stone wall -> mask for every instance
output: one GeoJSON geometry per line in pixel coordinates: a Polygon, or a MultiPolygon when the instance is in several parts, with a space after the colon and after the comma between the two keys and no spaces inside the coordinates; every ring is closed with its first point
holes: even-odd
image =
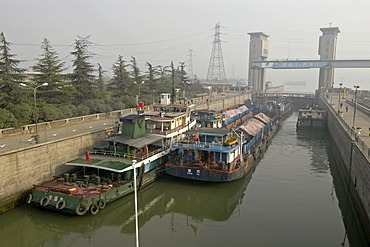
{"type": "Polygon", "coordinates": [[[75,159],[84,154],[85,148],[92,146],[93,143],[106,137],[106,130],[99,132],[83,134],[72,137],[51,142],[38,144],[34,146],[11,152],[0,154],[0,213],[12,208],[22,202],[23,198],[34,185],[50,179],[54,176],[62,174],[67,171],[63,164],[66,162],[75,159]]]}
{"type": "Polygon", "coordinates": [[[368,239],[370,239],[370,165],[369,160],[361,145],[361,141],[348,124],[343,121],[338,115],[326,102],[327,101],[320,100],[320,107],[326,109],[328,114],[328,128],[338,150],[344,165],[342,168],[342,181],[347,184],[350,176],[350,183],[349,190],[351,193],[352,202],[356,209],[360,217],[361,224],[364,228],[368,239]]]}
{"type": "Polygon", "coordinates": [[[204,109],[215,110],[219,111],[230,106],[232,106],[238,104],[243,104],[245,100],[250,99],[251,99],[251,94],[248,92],[244,92],[246,93],[237,96],[224,99],[215,101],[211,100],[207,105],[207,103],[199,105],[196,106],[196,110],[204,109]]]}

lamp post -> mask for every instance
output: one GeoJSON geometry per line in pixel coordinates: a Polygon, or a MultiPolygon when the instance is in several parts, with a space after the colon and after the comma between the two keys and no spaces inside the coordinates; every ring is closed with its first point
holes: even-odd
{"type": "Polygon", "coordinates": [[[165,66],[163,67],[163,71],[167,70],[166,69],[166,68],[171,67],[171,73],[172,89],[172,103],[175,103],[175,94],[176,96],[175,87],[175,73],[173,61],[171,61],[171,65],[169,66],[165,66]]]}
{"type": "Polygon", "coordinates": [[[352,128],[355,129],[355,119],[357,104],[357,91],[359,87],[359,86],[354,85],[356,86],[354,86],[355,90],[355,94],[354,107],[353,122],[352,128]]]}
{"type": "Polygon", "coordinates": [[[35,117],[34,115],[35,121],[35,128],[36,128],[35,132],[36,138],[36,142],[39,142],[37,141],[38,131],[38,119],[37,115],[36,92],[38,88],[43,86],[47,86],[49,84],[46,82],[42,84],[35,87],[30,86],[23,83],[20,83],[20,86],[27,87],[33,89],[34,93],[33,91],[34,102],[34,106],[35,110],[34,108],[35,114],[34,112],[35,117]]]}
{"type": "Polygon", "coordinates": [[[338,113],[340,113],[340,103],[341,91],[341,87],[343,84],[341,81],[339,84],[340,88],[339,89],[339,93],[338,108],[338,113]]]}
{"type": "Polygon", "coordinates": [[[134,189],[134,199],[135,217],[135,223],[136,241],[136,247],[139,247],[139,236],[138,219],[138,215],[137,204],[138,206],[137,197],[137,193],[136,176],[136,165],[137,161],[136,160],[132,160],[133,173],[134,189]]]}
{"type": "Polygon", "coordinates": [[[139,93],[138,97],[140,98],[140,88],[141,84],[144,84],[144,81],[140,82],[142,83],[138,83],[135,81],[133,82],[139,86],[139,93]]]}

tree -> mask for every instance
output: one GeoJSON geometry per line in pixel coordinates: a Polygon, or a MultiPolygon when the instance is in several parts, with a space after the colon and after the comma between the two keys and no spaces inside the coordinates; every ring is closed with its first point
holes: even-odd
{"type": "Polygon", "coordinates": [[[103,74],[107,71],[103,70],[102,66],[98,63],[98,76],[95,84],[98,90],[97,91],[97,98],[107,100],[108,98],[106,87],[105,87],[103,75],[103,74]]]}
{"type": "Polygon", "coordinates": [[[31,104],[24,103],[16,104],[11,104],[11,103],[7,106],[7,110],[12,113],[12,114],[17,120],[17,122],[18,126],[8,126],[11,127],[17,127],[23,125],[29,124],[33,122],[34,122],[35,117],[34,116],[34,106],[31,104]]]}
{"type": "Polygon", "coordinates": [[[157,69],[153,68],[152,63],[151,65],[148,61],[146,64],[148,66],[148,70],[147,74],[149,87],[151,91],[155,88],[155,86],[157,79],[155,79],[155,76],[156,70],[157,69]]]}
{"type": "Polygon", "coordinates": [[[35,86],[40,85],[44,83],[48,83],[48,86],[39,88],[40,94],[40,99],[52,104],[67,104],[71,102],[71,93],[70,88],[66,81],[66,77],[63,73],[64,69],[64,63],[58,57],[58,53],[53,49],[49,41],[45,37],[41,47],[43,52],[37,60],[37,64],[33,66],[33,70],[38,73],[34,75],[35,86]]]}
{"type": "Polygon", "coordinates": [[[132,69],[132,77],[134,81],[138,83],[141,82],[140,74],[140,70],[138,66],[137,67],[137,62],[135,57],[132,56],[130,61],[131,63],[131,65],[130,65],[132,69]]]}
{"type": "Polygon", "coordinates": [[[16,104],[24,102],[27,97],[23,97],[26,92],[19,87],[19,83],[23,81],[24,77],[23,73],[25,70],[18,67],[21,60],[14,59],[15,55],[11,53],[10,47],[11,43],[6,41],[3,31],[0,34],[0,108],[6,108],[10,104],[16,104]]]}
{"type": "Polygon", "coordinates": [[[119,98],[129,91],[129,89],[128,91],[130,81],[129,74],[126,69],[127,66],[121,55],[119,55],[117,60],[115,64],[114,63],[112,67],[113,73],[113,77],[111,81],[108,86],[109,90],[111,91],[114,98],[119,98]]]}
{"type": "Polygon", "coordinates": [[[0,129],[15,127],[18,127],[19,124],[18,124],[17,120],[11,112],[5,109],[1,109],[0,107],[0,129]]]}
{"type": "Polygon", "coordinates": [[[75,56],[75,60],[73,60],[73,71],[71,75],[71,81],[73,86],[77,90],[78,94],[76,98],[76,103],[77,105],[83,102],[84,100],[93,99],[95,98],[95,93],[94,86],[95,78],[94,74],[95,70],[93,66],[88,60],[93,56],[89,54],[88,49],[90,43],[87,38],[81,38],[75,41],[75,50],[70,53],[75,56]]]}

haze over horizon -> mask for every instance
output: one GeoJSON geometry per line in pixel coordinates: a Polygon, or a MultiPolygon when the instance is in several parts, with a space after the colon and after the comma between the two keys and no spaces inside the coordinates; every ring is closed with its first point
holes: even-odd
{"type": "MultiPolygon", "coordinates": [[[[71,68],[73,56],[69,53],[74,49],[74,40],[79,37],[89,37],[91,44],[89,51],[95,55],[91,61],[95,66],[99,62],[110,75],[112,66],[121,54],[127,62],[134,56],[142,70],[146,70],[145,63],[149,62],[154,65],[168,65],[173,61],[176,66],[184,60],[188,66],[189,50],[193,49],[193,72],[200,78],[206,79],[212,47],[215,23],[220,22],[223,57],[227,78],[247,79],[248,75],[249,37],[247,32],[262,32],[269,35],[270,49],[268,60],[283,59],[318,59],[318,41],[321,34],[320,28],[330,26],[339,28],[336,59],[370,59],[370,30],[368,30],[370,2],[364,0],[341,2],[332,0],[322,1],[315,0],[311,1],[261,1],[255,0],[243,1],[231,0],[227,1],[195,0],[120,1],[116,0],[103,1],[91,0],[56,0],[52,1],[42,0],[25,1],[17,0],[0,0],[3,12],[0,16],[0,31],[3,31],[7,40],[12,43],[11,50],[17,59],[24,60],[20,67],[27,68],[35,64],[37,58],[42,53],[41,43],[44,38],[48,39],[53,47],[59,54],[60,59],[66,63],[66,67],[71,68]]],[[[308,70],[267,70],[267,80],[272,81],[273,86],[283,85],[288,81],[308,81],[304,91],[314,91],[318,83],[318,68],[308,70]]],[[[351,88],[355,85],[360,85],[360,89],[370,89],[370,69],[335,69],[335,87],[342,80],[345,86],[351,88]]]]}

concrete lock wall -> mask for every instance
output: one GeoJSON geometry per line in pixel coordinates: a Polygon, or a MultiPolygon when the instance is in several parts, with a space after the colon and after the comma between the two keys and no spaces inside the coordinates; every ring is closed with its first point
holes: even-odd
{"type": "Polygon", "coordinates": [[[328,128],[338,150],[341,160],[343,161],[344,167],[342,167],[342,180],[346,185],[350,174],[350,183],[349,190],[351,195],[350,197],[354,206],[359,214],[361,223],[364,227],[366,235],[370,240],[370,168],[369,161],[364,153],[361,149],[361,142],[349,125],[342,121],[341,119],[333,109],[324,101],[320,100],[320,107],[326,109],[328,114],[328,128]],[[352,157],[351,156],[351,150],[353,150],[352,157]],[[351,144],[353,141],[353,149],[351,144]]]}
{"type": "Polygon", "coordinates": [[[232,106],[238,104],[243,104],[245,100],[250,99],[251,99],[251,94],[249,93],[244,93],[244,94],[233,97],[215,101],[212,101],[212,98],[209,103],[207,103],[199,105],[196,106],[196,110],[204,109],[215,110],[219,111],[230,106],[232,106]]]}
{"type": "Polygon", "coordinates": [[[86,148],[92,146],[93,143],[106,137],[106,131],[83,134],[69,138],[64,139],[51,142],[38,144],[32,147],[27,148],[3,154],[0,154],[0,213],[5,211],[23,202],[23,199],[34,185],[50,179],[54,176],[63,174],[68,168],[63,165],[64,163],[77,158],[84,154],[86,148]]]}

